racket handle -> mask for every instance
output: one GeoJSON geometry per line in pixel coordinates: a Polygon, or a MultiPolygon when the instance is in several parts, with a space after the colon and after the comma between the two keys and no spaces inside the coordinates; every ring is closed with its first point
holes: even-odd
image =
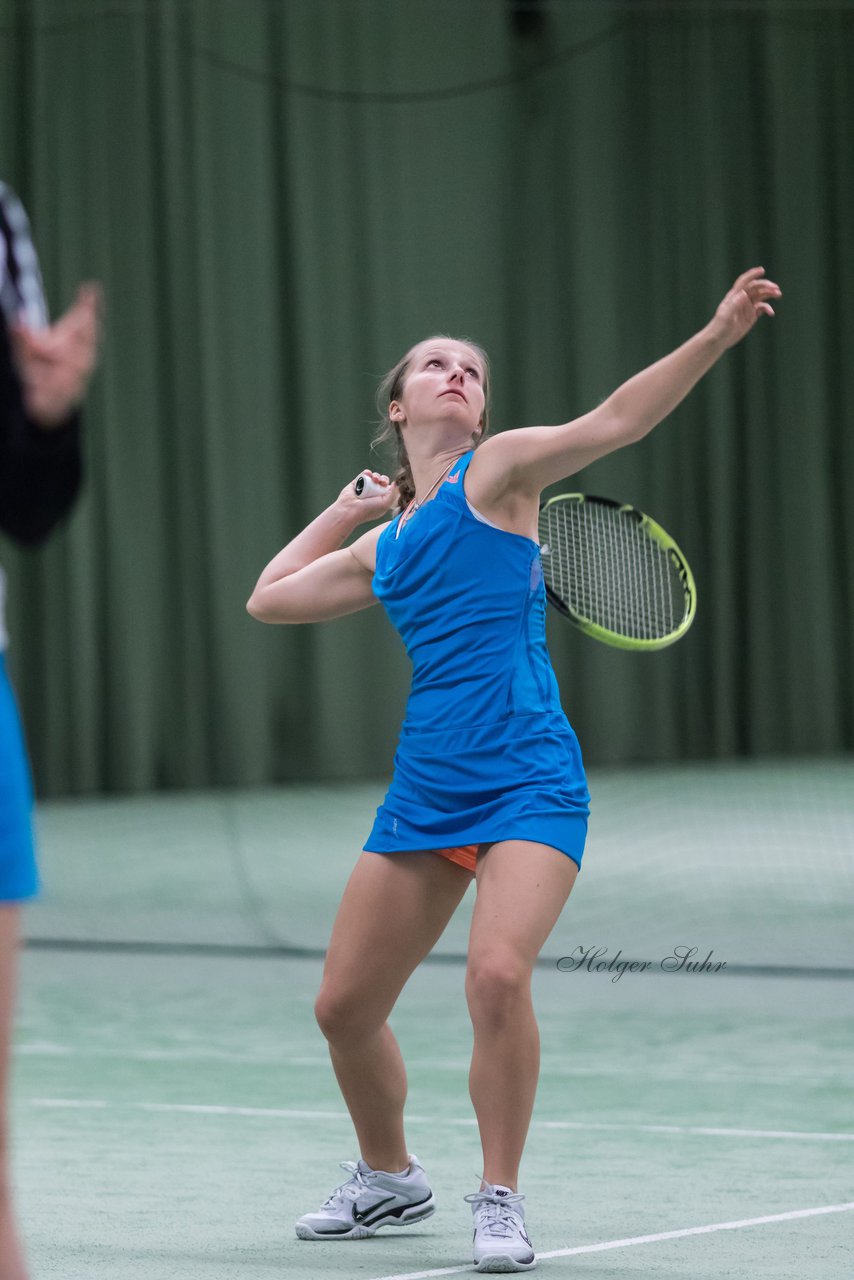
{"type": "Polygon", "coordinates": [[[378,495],[387,491],[388,486],[379,485],[370,477],[365,475],[361,475],[354,481],[354,486],[355,492],[358,497],[368,497],[378,495]]]}

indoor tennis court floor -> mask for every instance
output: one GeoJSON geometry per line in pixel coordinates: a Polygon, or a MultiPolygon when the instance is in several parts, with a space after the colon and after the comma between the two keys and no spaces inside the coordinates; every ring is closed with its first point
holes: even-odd
{"type": "MultiPolygon", "coordinates": [[[[479,1187],[481,1153],[466,1081],[472,1036],[463,992],[466,927],[475,893],[472,886],[432,958],[412,976],[391,1018],[409,1070],[407,1143],[428,1170],[437,1200],[436,1215],[414,1228],[338,1244],[297,1241],[292,1224],[347,1177],[337,1164],[359,1154],[312,1009],[334,910],[381,787],[348,786],[47,805],[40,818],[46,896],[30,913],[16,1041],[12,1126],[17,1197],[34,1275],[95,1280],[228,1277],[422,1277],[471,1272],[471,1210],[461,1197],[479,1187]]],[[[798,823],[789,818],[774,840],[768,817],[799,766],[603,772],[590,780],[603,817],[577,888],[535,971],[533,987],[543,1046],[540,1088],[519,1182],[542,1276],[622,1280],[633,1276],[847,1280],[854,1272],[854,1112],[851,1101],[854,989],[846,915],[850,920],[850,762],[800,768],[804,832],[822,815],[822,847],[805,873],[792,858],[798,823]],[[657,962],[682,941],[712,950],[727,970],[611,972],[558,969],[556,959],[593,944],[657,962]],[[686,842],[684,805],[707,815],[741,780],[741,821],[726,813],[717,868],[705,857],[708,821],[686,842]],[[633,892],[634,863],[645,856],[659,894],[633,892]],[[636,838],[630,850],[619,816],[633,812],[636,838]],[[752,870],[738,881],[739,859],[753,850],[752,870]],[[688,911],[702,897],[705,918],[688,911]],[[728,909],[720,877],[731,881],[728,909]]]]}

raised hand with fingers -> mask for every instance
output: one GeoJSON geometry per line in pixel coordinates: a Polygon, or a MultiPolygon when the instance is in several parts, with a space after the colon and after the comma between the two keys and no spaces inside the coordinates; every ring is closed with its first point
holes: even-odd
{"type": "Polygon", "coordinates": [[[24,403],[30,417],[42,427],[49,428],[61,425],[84,397],[88,383],[97,361],[103,303],[101,286],[94,281],[80,286],[74,304],[58,321],[44,329],[32,329],[20,323],[10,325],[9,329],[13,356],[23,392],[24,403]]]}
{"type": "Polygon", "coordinates": [[[777,299],[783,295],[779,286],[765,277],[765,268],[760,266],[749,269],[739,276],[718,307],[712,325],[721,339],[725,348],[735,345],[751,330],[762,314],[773,316],[775,313],[768,299],[777,299]]]}

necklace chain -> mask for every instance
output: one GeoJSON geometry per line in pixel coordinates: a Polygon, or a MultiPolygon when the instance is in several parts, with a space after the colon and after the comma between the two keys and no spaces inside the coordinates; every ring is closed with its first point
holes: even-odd
{"type": "Polygon", "coordinates": [[[420,502],[414,499],[404,513],[400,523],[400,527],[413,515],[417,512],[440,482],[448,473],[458,459],[453,459],[438,477],[420,502]]]}

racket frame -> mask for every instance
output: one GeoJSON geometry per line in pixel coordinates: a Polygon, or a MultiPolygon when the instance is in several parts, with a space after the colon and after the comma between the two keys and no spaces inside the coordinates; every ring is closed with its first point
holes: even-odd
{"type": "Polygon", "coordinates": [[[693,574],[683,553],[673,538],[651,517],[631,504],[600,496],[571,493],[555,495],[540,505],[540,516],[549,506],[560,502],[595,503],[628,515],[639,523],[650,537],[667,553],[682,585],[685,599],[685,614],[679,626],[667,636],[649,639],[628,637],[612,631],[577,613],[553,591],[543,576],[546,596],[553,607],[587,635],[611,646],[626,650],[651,652],[668,647],[684,636],[694,620],[696,608],[696,588],[693,574]]]}

